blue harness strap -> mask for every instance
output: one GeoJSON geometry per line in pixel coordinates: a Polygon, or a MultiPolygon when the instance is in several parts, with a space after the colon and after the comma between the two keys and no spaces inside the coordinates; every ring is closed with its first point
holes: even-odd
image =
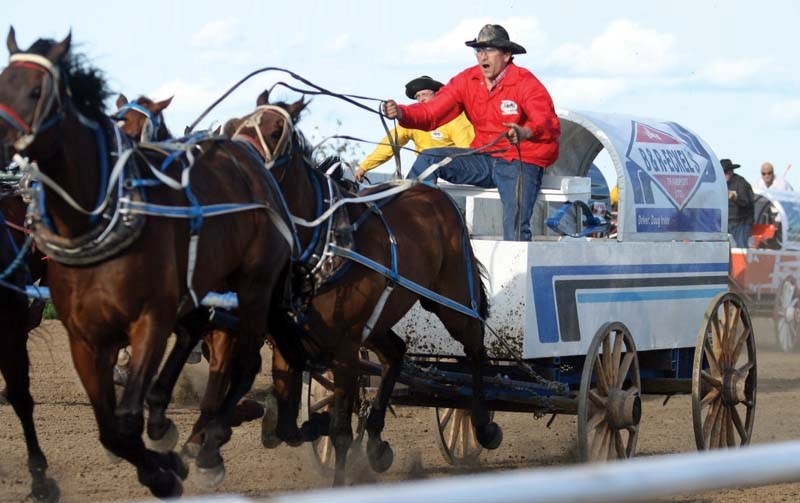
{"type": "Polygon", "coordinates": [[[330,248],[334,254],[348,259],[358,263],[394,281],[399,285],[419,295],[472,318],[481,319],[480,315],[475,309],[469,308],[424,287],[399,275],[396,270],[392,270],[370,259],[350,250],[332,244],[330,248]]]}

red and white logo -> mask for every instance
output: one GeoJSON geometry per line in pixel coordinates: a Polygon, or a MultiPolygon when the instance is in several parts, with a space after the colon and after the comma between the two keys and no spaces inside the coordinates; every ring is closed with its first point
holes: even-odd
{"type": "Polygon", "coordinates": [[[682,209],[691,198],[695,191],[701,179],[706,161],[692,150],[678,137],[669,132],[658,129],[652,126],[634,121],[633,126],[633,136],[628,154],[629,159],[639,166],[663,192],[678,209],[682,209]]]}

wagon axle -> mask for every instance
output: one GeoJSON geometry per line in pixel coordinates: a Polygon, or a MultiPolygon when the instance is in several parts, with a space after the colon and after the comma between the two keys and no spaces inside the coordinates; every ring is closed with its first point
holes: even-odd
{"type": "Polygon", "coordinates": [[[634,390],[613,389],[609,391],[606,404],[606,420],[611,427],[616,430],[624,429],[633,426],[638,425],[641,419],[641,399],[639,393],[634,390]]]}

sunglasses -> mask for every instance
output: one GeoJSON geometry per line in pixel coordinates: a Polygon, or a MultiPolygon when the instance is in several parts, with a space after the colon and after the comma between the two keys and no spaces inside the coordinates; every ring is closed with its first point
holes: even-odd
{"type": "Polygon", "coordinates": [[[774,172],[770,171],[771,172],[763,172],[760,174],[765,175],[774,175],[774,172]]]}

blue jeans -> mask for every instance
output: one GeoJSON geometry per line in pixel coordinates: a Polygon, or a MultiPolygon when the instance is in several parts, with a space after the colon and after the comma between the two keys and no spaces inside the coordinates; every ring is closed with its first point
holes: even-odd
{"type": "MultiPolygon", "coordinates": [[[[530,241],[532,236],[530,222],[534,206],[540,188],[544,169],[538,166],[517,161],[509,161],[484,154],[472,154],[457,157],[428,177],[426,181],[436,182],[439,177],[451,183],[473,185],[484,188],[497,188],[500,196],[503,213],[503,226],[504,240],[515,241],[530,241]]],[[[449,147],[429,149],[420,154],[407,175],[408,179],[415,179],[431,165],[442,160],[444,157],[471,152],[470,149],[449,147]]]]}
{"type": "Polygon", "coordinates": [[[747,248],[749,245],[749,240],[751,236],[751,232],[752,222],[746,221],[740,222],[729,222],[728,230],[733,237],[736,247],[741,248],[747,248]]]}

